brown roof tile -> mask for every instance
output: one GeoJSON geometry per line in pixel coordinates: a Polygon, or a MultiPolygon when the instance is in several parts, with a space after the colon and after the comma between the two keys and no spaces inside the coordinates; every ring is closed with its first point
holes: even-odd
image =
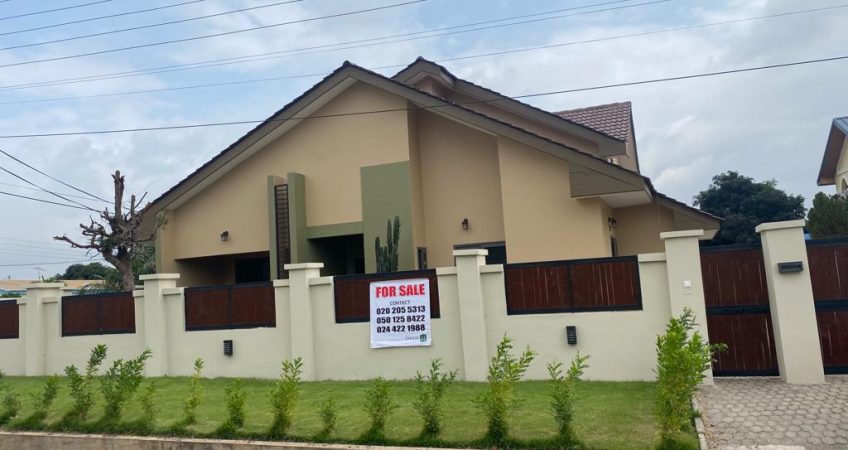
{"type": "Polygon", "coordinates": [[[570,110],[561,111],[554,113],[564,118],[624,141],[629,139],[631,128],[631,102],[627,101],[570,110]]]}

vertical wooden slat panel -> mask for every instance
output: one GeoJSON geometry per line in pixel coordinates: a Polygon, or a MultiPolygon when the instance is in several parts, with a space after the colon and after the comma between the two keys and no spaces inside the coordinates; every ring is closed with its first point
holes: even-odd
{"type": "Polygon", "coordinates": [[[11,339],[19,337],[19,307],[17,304],[17,300],[5,300],[0,302],[0,339],[11,339]]]}
{"type": "Polygon", "coordinates": [[[61,298],[62,324],[62,336],[84,335],[100,334],[100,325],[98,309],[98,296],[66,296],[61,298]]]}
{"type": "Polygon", "coordinates": [[[111,295],[98,296],[100,315],[100,332],[104,334],[113,333],[135,333],[135,306],[132,292],[124,292],[111,295]]]}
{"type": "Polygon", "coordinates": [[[826,373],[848,373],[848,238],[807,240],[807,251],[810,276],[813,290],[824,369],[826,373]]]}
{"type": "Polygon", "coordinates": [[[229,303],[230,293],[229,289],[225,288],[195,288],[185,290],[185,321],[187,330],[200,330],[205,329],[228,328],[230,321],[229,303]]]}
{"type": "Polygon", "coordinates": [[[440,318],[438,279],[434,268],[424,270],[387,273],[338,276],[334,278],[334,298],[336,323],[359,322],[366,322],[370,320],[370,282],[422,278],[428,278],[430,287],[430,300],[431,318],[440,318]]]}
{"type": "Polygon", "coordinates": [[[247,327],[255,327],[264,326],[271,327],[276,326],[275,293],[272,285],[267,284],[252,286],[235,286],[231,287],[232,299],[232,317],[230,321],[230,327],[234,328],[247,327]]]}

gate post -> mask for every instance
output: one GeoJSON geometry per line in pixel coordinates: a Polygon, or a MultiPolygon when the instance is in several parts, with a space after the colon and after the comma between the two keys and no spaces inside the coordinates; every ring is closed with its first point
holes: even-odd
{"type": "Polygon", "coordinates": [[[455,250],[453,254],[456,260],[458,294],[461,342],[462,348],[464,381],[485,381],[487,376],[488,358],[486,323],[482,283],[480,269],[485,263],[485,257],[489,252],[484,249],[467,249],[463,250],[455,250]]]}
{"type": "Polygon", "coordinates": [[[312,300],[310,294],[310,279],[320,277],[320,269],[324,267],[324,263],[298,263],[284,265],[284,269],[288,271],[289,276],[288,280],[289,292],[288,305],[283,312],[287,318],[288,329],[290,334],[290,358],[302,357],[303,365],[302,380],[307,381],[315,381],[314,330],[312,300]]]}
{"type": "MultiPolygon", "coordinates": [[[[47,334],[44,307],[44,303],[59,302],[62,295],[61,289],[65,286],[63,282],[57,283],[36,283],[26,287],[26,298],[19,300],[19,305],[24,305],[24,328],[23,332],[25,355],[25,376],[37,376],[46,375],[46,338],[47,334]]],[[[58,325],[61,327],[61,320],[58,325]]]]}
{"type": "MultiPolygon", "coordinates": [[[[705,235],[704,230],[690,230],[666,232],[660,233],[660,238],[664,240],[671,312],[672,317],[679,316],[687,306],[695,315],[695,331],[699,332],[705,341],[709,342],[705,301],[700,256],[699,240],[705,235]]],[[[702,384],[712,385],[713,381],[712,369],[707,369],[702,384]]]]}
{"type": "Polygon", "coordinates": [[[761,237],[775,343],[780,375],[787,384],[813,384],[825,382],[821,352],[808,259],[803,234],[804,220],[802,220],[758,224],[755,230],[761,237]],[[781,270],[779,263],[801,262],[801,270],[797,272],[797,267],[781,270]]]}
{"type": "Polygon", "coordinates": [[[163,290],[176,287],[176,281],[180,276],[179,274],[155,273],[156,274],[140,275],[140,279],[143,283],[144,341],[146,348],[151,350],[152,356],[145,366],[145,375],[149,377],[158,377],[168,375],[168,362],[169,358],[168,351],[169,345],[167,331],[167,323],[168,319],[164,299],[163,290]]]}

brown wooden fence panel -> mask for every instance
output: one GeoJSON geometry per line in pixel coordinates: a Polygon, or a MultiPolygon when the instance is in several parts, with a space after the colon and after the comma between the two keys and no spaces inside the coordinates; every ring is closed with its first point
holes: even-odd
{"type": "Polygon", "coordinates": [[[760,245],[732,245],[701,248],[700,252],[702,275],[707,313],[707,323],[710,342],[727,344],[727,351],[717,354],[717,361],[713,366],[713,375],[720,376],[760,375],[777,375],[778,369],[769,305],[769,298],[762,251],[760,245]]]}
{"type": "Polygon", "coordinates": [[[185,289],[185,327],[187,331],[264,327],[276,327],[275,295],[273,286],[269,283],[252,284],[196,287],[185,289]]]}
{"type": "Polygon", "coordinates": [[[370,321],[370,282],[423,278],[429,279],[430,289],[430,298],[431,318],[440,318],[438,279],[434,268],[426,270],[408,271],[388,273],[350,275],[338,276],[334,277],[334,299],[336,323],[365,322],[370,321]]]}
{"type": "Polygon", "coordinates": [[[572,260],[510,264],[505,266],[505,284],[508,314],[524,314],[614,310],[633,310],[642,308],[641,291],[639,280],[638,262],[635,256],[582,260],[572,260]]]}
{"type": "Polygon", "coordinates": [[[19,337],[19,307],[16,298],[12,300],[8,300],[0,301],[0,339],[14,339],[19,337]]]}
{"type": "Polygon", "coordinates": [[[62,336],[135,333],[135,305],[132,292],[127,292],[66,296],[62,297],[61,305],[62,319],[62,336]]]}
{"type": "Polygon", "coordinates": [[[848,373],[848,239],[843,238],[807,240],[807,251],[810,276],[813,290],[824,369],[826,373],[848,373]]]}

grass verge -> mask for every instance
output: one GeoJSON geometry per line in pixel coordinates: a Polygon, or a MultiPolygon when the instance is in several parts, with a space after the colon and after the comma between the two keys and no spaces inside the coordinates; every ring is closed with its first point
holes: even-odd
{"type": "MultiPolygon", "coordinates": [[[[364,393],[369,382],[302,382],[300,398],[288,439],[307,441],[465,447],[487,447],[481,440],[485,430],[485,418],[471,400],[485,388],[483,383],[459,382],[448,388],[444,398],[444,429],[438,440],[418,438],[423,422],[413,409],[414,383],[409,381],[391,381],[392,399],[399,406],[388,419],[384,442],[374,442],[361,437],[369,424],[364,408],[364,393]],[[332,396],[338,406],[338,423],[333,435],[318,437],[322,428],[320,405],[332,396]]],[[[244,379],[246,399],[245,426],[236,432],[220,430],[226,419],[225,389],[232,383],[232,379],[203,379],[202,384],[204,393],[194,425],[181,427],[183,400],[189,389],[189,378],[173,377],[145,379],[139,393],[152,381],[156,386],[155,402],[159,409],[156,423],[149,429],[139,425],[142,412],[137,396],[128,404],[123,422],[116,427],[105,429],[102,422],[103,406],[99,393],[90,420],[71,429],[62,427],[62,418],[71,407],[66,378],[61,380],[59,395],[42,425],[22,420],[32,414],[33,400],[29,394],[40,391],[47,377],[7,377],[8,386],[21,395],[23,406],[17,418],[4,425],[4,429],[41,429],[55,431],[170,435],[235,438],[266,439],[272,419],[268,398],[272,380],[244,379]]],[[[647,449],[656,446],[656,430],[653,417],[654,384],[646,382],[609,382],[582,381],[577,391],[575,426],[576,435],[586,449],[647,449]]],[[[560,448],[556,440],[556,427],[549,405],[550,384],[543,381],[525,381],[518,384],[516,395],[522,401],[510,418],[511,448],[560,448]]],[[[694,431],[690,429],[681,439],[681,448],[698,449],[694,431]]]]}

